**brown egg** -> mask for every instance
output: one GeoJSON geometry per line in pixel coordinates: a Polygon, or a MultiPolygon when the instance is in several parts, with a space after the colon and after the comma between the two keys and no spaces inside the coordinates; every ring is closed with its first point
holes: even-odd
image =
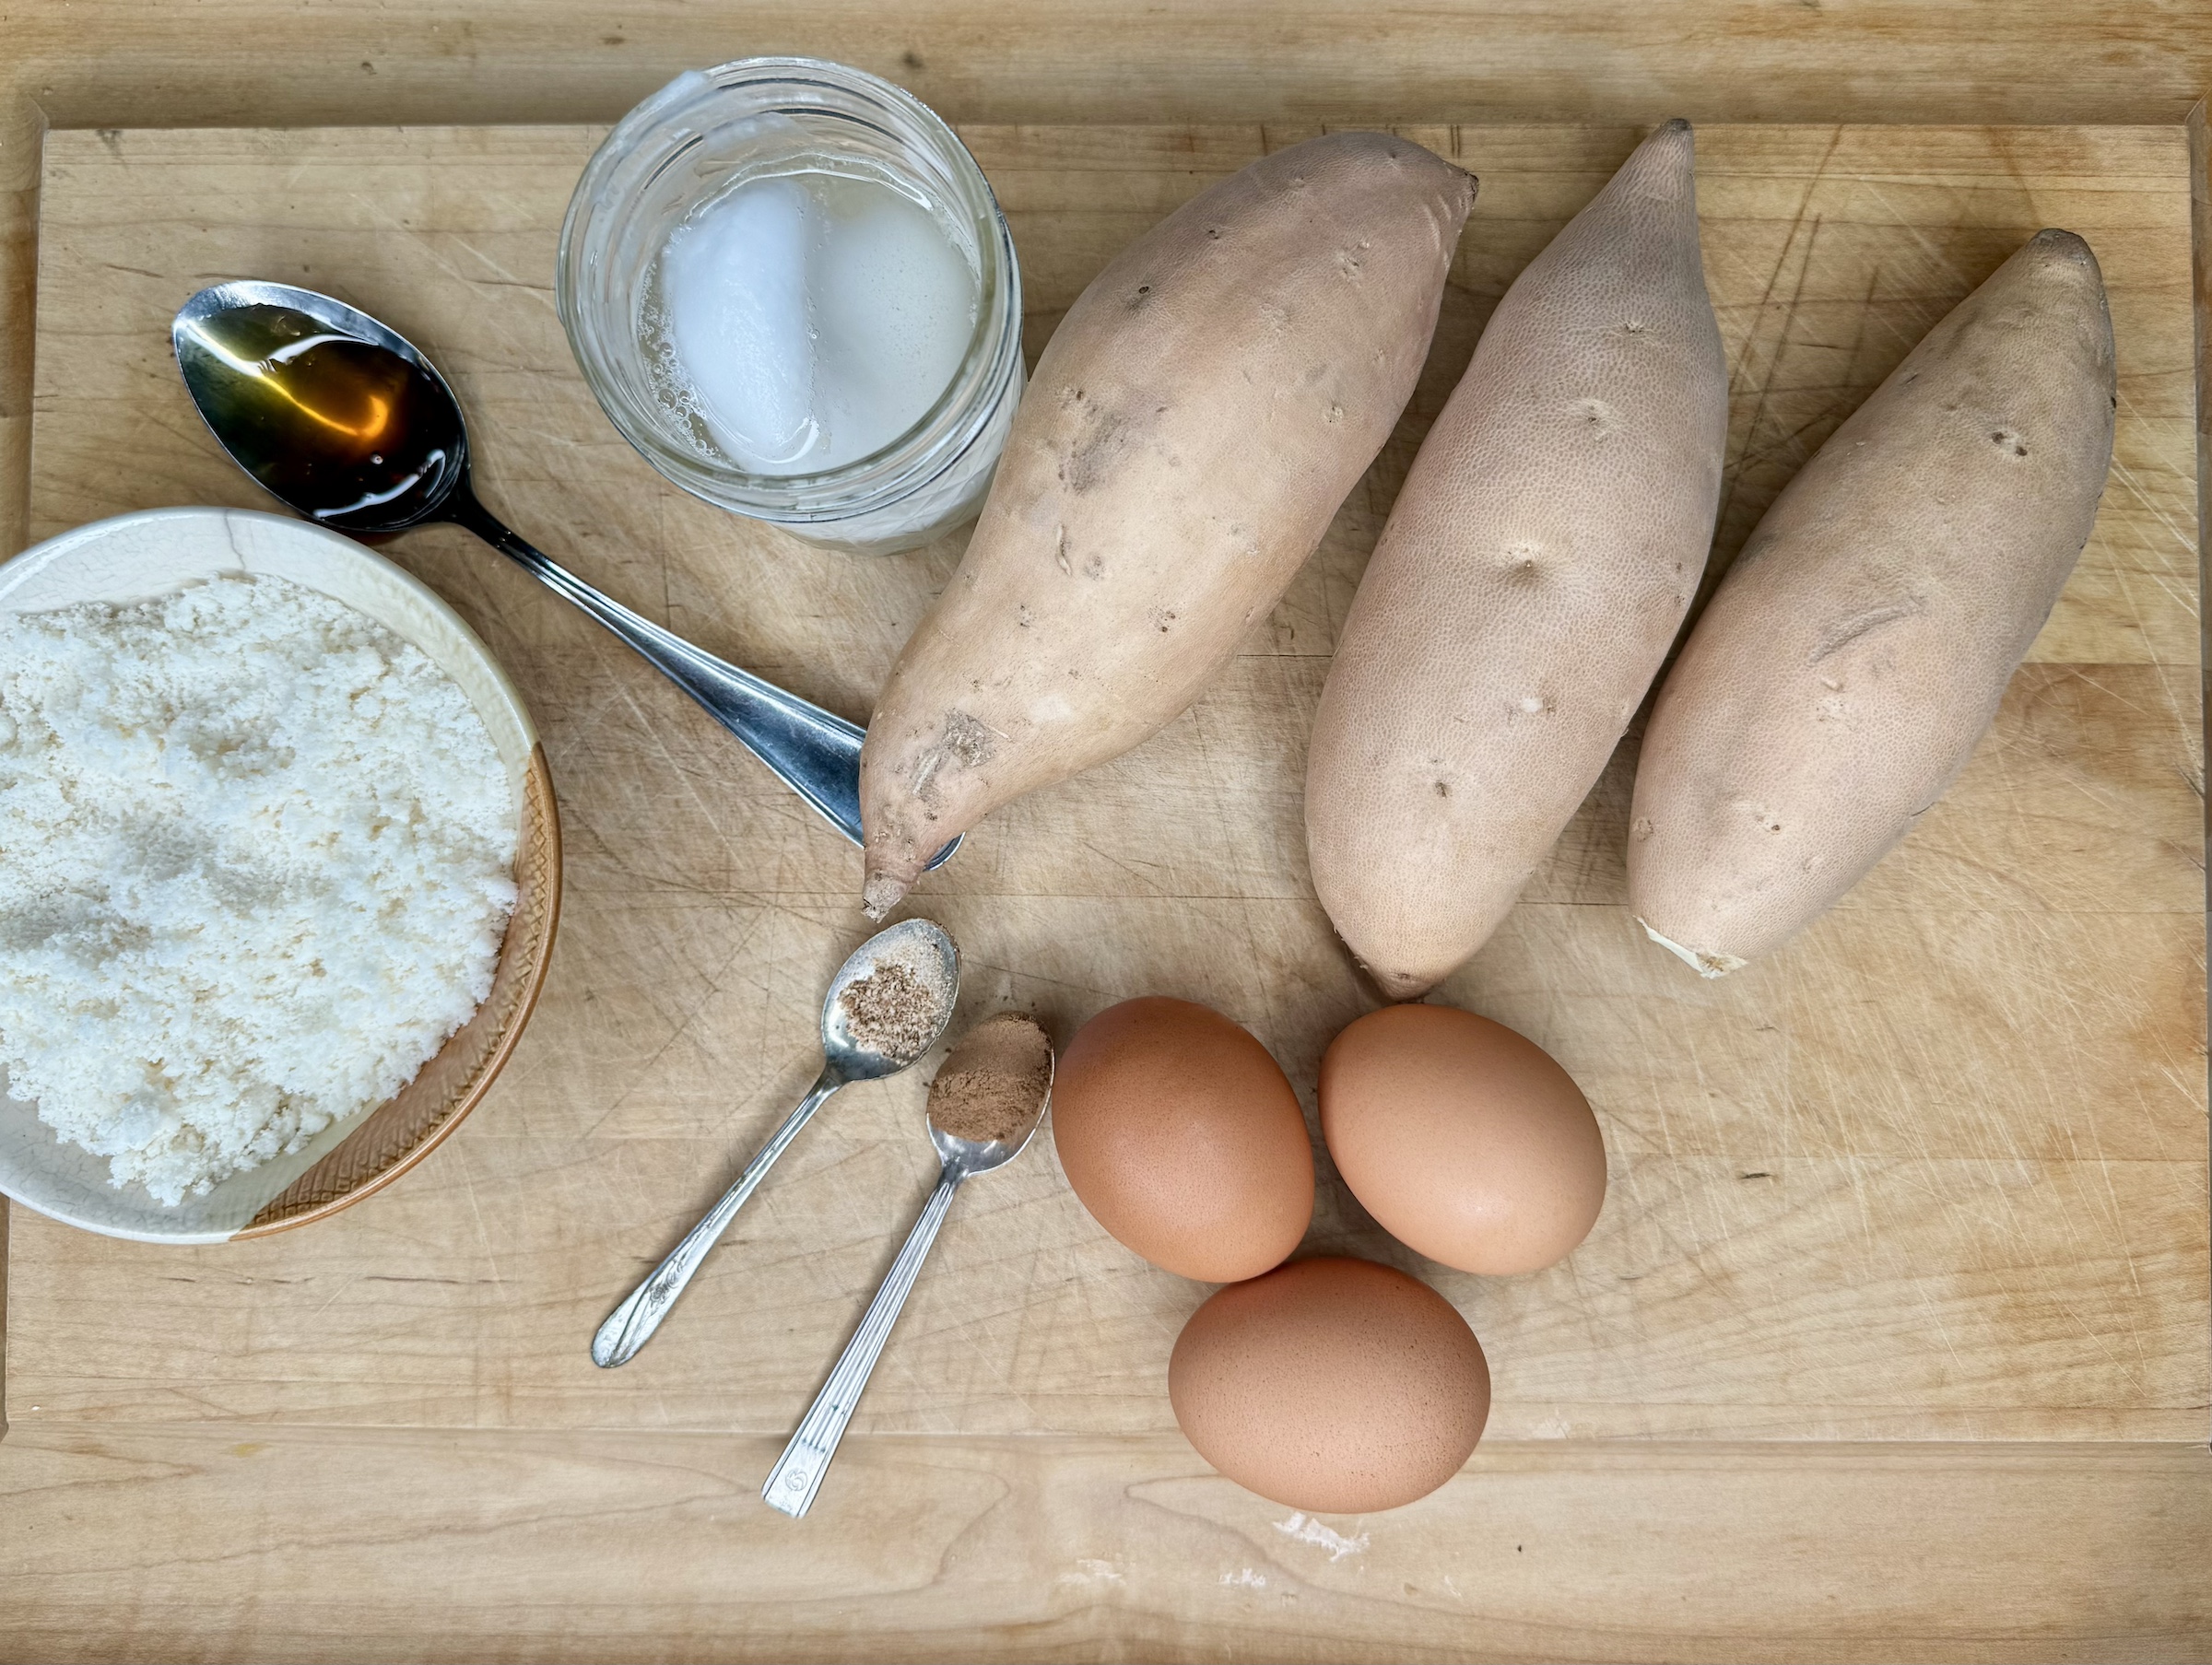
{"type": "Polygon", "coordinates": [[[1456,1474],[1479,1440],[1490,1401],[1489,1376],[1482,1348],[1458,1311],[1428,1286],[1395,1270],[1359,1260],[1328,1258],[1300,1260],[1217,1292],[1188,1319],[1171,1357],[1168,1390],[1178,1423],[1199,1454],[1230,1479],[1273,1501],[1306,1511],[1354,1513],[1394,1507],[1423,1496],[1456,1474]]]}
{"type": "Polygon", "coordinates": [[[1312,1153],[1306,1125],[1289,1082],[1261,1043],[1235,1023],[1204,1006],[1171,998],[1134,999],[1099,1014],[1075,1035],[1058,1063],[1051,1111],[1058,1158],[1077,1197],[1109,1233],[1148,1261],[1186,1277],[1220,1284],[1251,1278],[1281,1262],[1296,1247],[1312,1218],[1314,1190],[1312,1153]]]}
{"type": "Polygon", "coordinates": [[[1377,1222],[1405,1244],[1446,1265],[1472,1272],[1500,1275],[1532,1272],[1562,1259],[1585,1237],[1599,1214],[1606,1184],[1603,1137],[1588,1102],[1567,1073],[1543,1050],[1511,1028],[1472,1014],[1442,1006],[1400,1003],[1367,1014],[1338,1034],[1320,1065],[1319,1094],[1324,1135],[1345,1182],[1377,1222]]]}

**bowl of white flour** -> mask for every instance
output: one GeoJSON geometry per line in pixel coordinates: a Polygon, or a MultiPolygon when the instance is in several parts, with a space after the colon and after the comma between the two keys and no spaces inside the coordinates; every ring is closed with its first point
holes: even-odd
{"type": "Polygon", "coordinates": [[[548,777],[527,711],[488,651],[443,601],[392,562],[327,530],[276,515],[180,508],[118,517],[64,534],[0,569],[0,1193],[57,1219],[114,1236],[160,1241],[219,1242],[319,1219],[389,1182],[448,1135],[488,1087],[527,1021],[549,954],[559,904],[559,833],[548,777]]]}

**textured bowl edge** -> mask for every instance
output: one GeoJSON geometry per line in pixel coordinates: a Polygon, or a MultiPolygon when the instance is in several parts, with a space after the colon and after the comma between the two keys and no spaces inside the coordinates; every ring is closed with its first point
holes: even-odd
{"type": "MultiPolygon", "coordinates": [[[[323,1220],[381,1190],[421,1163],[468,1117],[495,1084],[526,1029],[541,993],[559,932],[562,896],[562,853],[559,807],[542,743],[534,744],[528,772],[544,798],[548,893],[545,929],[536,952],[524,972],[524,991],[520,1005],[466,1094],[419,1143],[399,1158],[358,1186],[316,1207],[266,1222],[258,1217],[224,1240],[235,1242],[268,1237],[323,1220]]],[[[343,1142],[330,1155],[334,1157],[344,1149],[343,1142]]]]}

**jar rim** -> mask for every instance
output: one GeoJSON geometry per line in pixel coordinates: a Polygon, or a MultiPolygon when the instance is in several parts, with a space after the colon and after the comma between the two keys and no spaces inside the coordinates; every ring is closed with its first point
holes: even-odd
{"type": "MultiPolygon", "coordinates": [[[[868,514],[925,488],[959,464],[988,430],[993,409],[1021,374],[1018,256],[994,193],[972,154],[951,126],[908,90],[861,69],[808,56],[762,56],[683,72],[633,108],[608,132],[582,170],[563,218],[556,269],[556,303],[572,354],[603,410],[623,438],[660,472],[697,496],[753,517],[791,525],[820,524],[868,514]],[[928,152],[972,227],[979,291],[976,321],[959,363],[935,399],[910,426],[875,451],[830,469],[784,475],[754,474],[728,458],[713,459],[665,432],[658,401],[637,397],[608,353],[606,320],[594,314],[593,290],[597,264],[642,195],[642,187],[704,142],[724,123],[694,119],[730,94],[776,86],[812,87],[869,104],[914,131],[865,123],[897,146],[928,152]],[[610,200],[606,193],[624,167],[652,162],[625,195],[610,200]]],[[[732,113],[811,115],[858,121],[864,118],[823,103],[795,102],[732,113]]],[[[638,352],[635,330],[627,325],[612,334],[638,352]]]]}

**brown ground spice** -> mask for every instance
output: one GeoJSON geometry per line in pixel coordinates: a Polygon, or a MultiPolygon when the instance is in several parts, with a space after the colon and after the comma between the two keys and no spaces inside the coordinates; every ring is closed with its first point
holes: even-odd
{"type": "Polygon", "coordinates": [[[908,965],[885,959],[865,977],[853,981],[838,996],[849,1034],[858,1046],[892,1058],[913,1058],[935,1039],[943,1000],[908,965]]]}
{"type": "Polygon", "coordinates": [[[963,1036],[938,1073],[928,1092],[928,1117],[937,1129],[954,1137],[981,1142],[1016,1140],[1025,1136],[1039,1116],[1052,1076],[1053,1052],[1049,1037],[1033,1018],[1019,1013],[1001,1013],[984,1020],[963,1036]]]}

